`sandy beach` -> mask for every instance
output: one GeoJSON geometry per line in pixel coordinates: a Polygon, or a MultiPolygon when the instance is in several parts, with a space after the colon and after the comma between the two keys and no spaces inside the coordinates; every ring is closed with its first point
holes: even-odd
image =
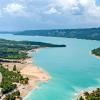
{"type": "Polygon", "coordinates": [[[90,55],[96,57],[94,58],[100,59],[100,56],[96,56],[96,55],[91,53],[91,50],[89,53],[90,55]]]}
{"type": "MultiPolygon", "coordinates": [[[[17,85],[17,89],[19,90],[21,95],[20,95],[22,98],[26,96],[32,89],[34,89],[38,88],[38,83],[43,82],[47,82],[50,78],[50,77],[47,72],[46,72],[37,66],[33,64],[35,63],[33,61],[32,63],[32,58],[28,58],[26,59],[21,61],[21,63],[5,63],[4,61],[3,65],[6,65],[4,66],[10,70],[12,70],[14,65],[16,65],[17,70],[21,72],[20,73],[25,77],[28,77],[29,79],[28,84],[26,85],[22,85],[18,83],[17,85]]],[[[28,52],[29,54],[31,53],[29,52],[28,52]]]]}
{"type": "Polygon", "coordinates": [[[85,97],[84,92],[86,92],[82,90],[83,91],[81,91],[78,93],[77,93],[75,98],[77,99],[75,100],[79,100],[81,96],[82,97],[83,97],[84,100],[86,100],[85,97]]]}
{"type": "Polygon", "coordinates": [[[100,56],[96,56],[95,54],[90,54],[93,56],[97,58],[98,59],[100,59],[100,56]]]}
{"type": "Polygon", "coordinates": [[[28,85],[22,86],[18,86],[18,88],[20,91],[22,97],[26,96],[30,90],[31,92],[31,90],[36,88],[39,86],[37,84],[40,82],[47,82],[50,78],[48,74],[46,72],[39,68],[35,65],[32,64],[32,59],[31,58],[26,60],[27,61],[24,68],[20,71],[21,73],[24,77],[28,77],[29,78],[29,82],[28,85]]]}
{"type": "Polygon", "coordinates": [[[99,87],[90,87],[92,88],[88,88],[84,90],[83,90],[76,94],[78,95],[76,95],[77,97],[76,96],[77,100],[79,100],[80,97],[83,97],[84,100],[86,100],[84,93],[87,92],[90,94],[91,93],[97,89],[99,87]]]}

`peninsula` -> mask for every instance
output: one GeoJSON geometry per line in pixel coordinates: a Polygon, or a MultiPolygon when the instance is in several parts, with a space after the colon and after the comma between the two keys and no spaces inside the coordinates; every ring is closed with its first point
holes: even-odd
{"type": "Polygon", "coordinates": [[[10,40],[0,39],[0,71],[2,78],[1,82],[0,83],[0,98],[3,100],[20,100],[24,97],[33,89],[38,87],[38,85],[37,84],[41,82],[47,82],[50,78],[50,76],[43,70],[37,67],[32,60],[31,56],[29,55],[33,52],[34,52],[40,48],[49,47],[65,47],[65,45],[59,45],[48,43],[41,42],[27,41],[16,41],[10,40]]]}

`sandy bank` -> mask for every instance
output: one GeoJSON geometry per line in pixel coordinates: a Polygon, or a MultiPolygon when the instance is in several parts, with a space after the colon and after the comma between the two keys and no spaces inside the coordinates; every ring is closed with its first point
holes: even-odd
{"type": "Polygon", "coordinates": [[[81,97],[85,100],[87,100],[85,94],[83,93],[88,92],[90,94],[94,92],[92,91],[94,91],[98,88],[94,87],[90,87],[92,88],[89,88],[85,90],[80,91],[77,95],[77,100],[79,100],[80,96],[81,97]]]}
{"type": "Polygon", "coordinates": [[[95,54],[90,54],[93,56],[97,58],[98,59],[100,59],[100,56],[96,56],[95,54]]]}
{"type": "Polygon", "coordinates": [[[22,98],[26,96],[32,89],[36,89],[38,87],[38,83],[43,82],[47,82],[50,78],[48,74],[47,72],[46,74],[46,72],[35,65],[34,64],[32,61],[32,58],[28,58],[22,61],[20,62],[22,63],[5,63],[4,61],[3,65],[6,65],[4,66],[10,70],[12,70],[14,65],[16,65],[17,70],[19,70],[21,74],[25,77],[28,77],[29,79],[28,84],[26,85],[24,85],[17,83],[17,88],[20,92],[22,98]]]}
{"type": "Polygon", "coordinates": [[[38,86],[37,84],[40,82],[47,82],[50,78],[48,74],[46,72],[39,68],[35,65],[32,64],[32,59],[30,58],[31,59],[26,59],[25,67],[20,71],[22,75],[29,78],[29,82],[28,85],[23,86],[19,85],[21,86],[18,86],[18,88],[20,91],[22,97],[23,97],[28,94],[28,92],[35,88],[39,87],[38,86]]]}
{"type": "Polygon", "coordinates": [[[90,55],[96,57],[94,58],[100,59],[100,56],[96,56],[96,55],[91,53],[90,51],[89,53],[90,55]]]}

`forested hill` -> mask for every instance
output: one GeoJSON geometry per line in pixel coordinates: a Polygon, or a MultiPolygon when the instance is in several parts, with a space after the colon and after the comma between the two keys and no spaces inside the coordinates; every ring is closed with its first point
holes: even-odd
{"type": "Polygon", "coordinates": [[[16,32],[13,34],[20,35],[24,35],[39,36],[46,36],[59,37],[74,38],[83,39],[96,40],[100,40],[100,28],[89,28],[87,29],[62,29],[48,30],[29,30],[20,32],[16,32]]]}
{"type": "MultiPolygon", "coordinates": [[[[66,45],[60,45],[48,43],[41,42],[27,41],[16,41],[10,40],[0,39],[0,58],[7,59],[24,59],[28,57],[27,55],[27,51],[39,48],[49,47],[53,47],[51,48],[56,47],[66,47],[66,45]]],[[[1,62],[5,60],[0,59],[0,63],[1,62]]],[[[6,62],[8,62],[7,60],[6,62]]]]}

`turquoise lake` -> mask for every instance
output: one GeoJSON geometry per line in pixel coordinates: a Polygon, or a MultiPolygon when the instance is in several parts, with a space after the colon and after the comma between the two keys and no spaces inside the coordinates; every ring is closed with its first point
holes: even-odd
{"type": "Polygon", "coordinates": [[[28,36],[20,36],[8,34],[7,35],[1,34],[0,37],[1,38],[9,39],[14,40],[29,40],[34,41],[47,42],[59,44],[65,44],[68,46],[64,48],[50,48],[40,49],[38,53],[33,53],[32,56],[36,65],[48,72],[51,77],[51,79],[48,83],[40,84],[39,88],[35,90],[32,90],[25,98],[25,100],[76,100],[77,92],[78,94],[81,90],[90,89],[96,87],[100,87],[100,59],[98,59],[90,55],[90,53],[89,53],[92,49],[100,47],[100,41],[90,40],[75,39],[67,38],[58,38],[52,37],[28,36]]]}

